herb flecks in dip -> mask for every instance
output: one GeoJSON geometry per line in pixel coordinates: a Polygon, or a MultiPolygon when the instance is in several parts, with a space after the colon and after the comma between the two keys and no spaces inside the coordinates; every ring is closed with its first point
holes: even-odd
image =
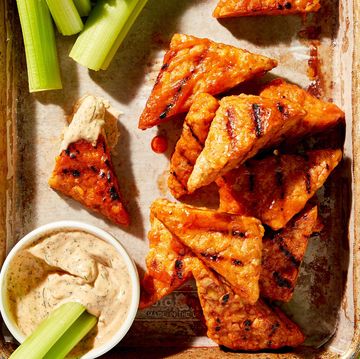
{"type": "Polygon", "coordinates": [[[27,336],[32,333],[39,323],[52,311],[65,302],[74,301],[82,303],[90,313],[98,317],[98,323],[95,328],[77,348],[77,354],[83,353],[108,341],[121,325],[127,316],[131,301],[131,283],[129,274],[123,259],[113,246],[89,233],[74,230],[55,232],[42,238],[20,251],[10,264],[7,275],[8,301],[10,312],[22,333],[27,336]]]}

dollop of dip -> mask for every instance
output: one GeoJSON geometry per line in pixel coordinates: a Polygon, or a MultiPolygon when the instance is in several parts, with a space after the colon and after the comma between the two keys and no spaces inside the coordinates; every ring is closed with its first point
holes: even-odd
{"type": "Polygon", "coordinates": [[[87,308],[88,312],[98,317],[98,324],[88,335],[73,351],[70,355],[79,356],[94,348],[101,345],[108,341],[126,319],[130,305],[132,288],[129,274],[123,259],[113,246],[95,236],[81,231],[73,230],[55,232],[40,239],[20,251],[10,264],[7,276],[7,298],[10,312],[22,333],[26,336],[32,333],[39,323],[55,309],[65,302],[74,301],[79,302],[87,308]]]}
{"type": "Polygon", "coordinates": [[[70,144],[76,142],[81,139],[83,139],[89,142],[94,146],[95,146],[99,136],[105,124],[105,120],[106,108],[103,99],[91,95],[87,95],[78,101],[74,111],[73,117],[69,126],[65,129],[64,136],[60,149],[60,152],[67,149],[70,144]]]}
{"type": "Polygon", "coordinates": [[[73,109],[73,113],[69,118],[69,124],[65,129],[63,135],[63,139],[60,146],[60,153],[64,150],[66,150],[70,144],[82,140],[89,142],[95,147],[100,134],[104,135],[107,141],[107,145],[113,150],[117,144],[120,133],[118,127],[118,118],[123,113],[110,105],[109,101],[97,96],[89,95],[85,95],[77,101],[73,109]]]}

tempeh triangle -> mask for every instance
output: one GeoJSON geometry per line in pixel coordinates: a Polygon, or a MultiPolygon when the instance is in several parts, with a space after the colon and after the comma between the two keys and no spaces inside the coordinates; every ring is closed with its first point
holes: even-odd
{"type": "Polygon", "coordinates": [[[309,238],[314,231],[317,230],[318,225],[317,206],[310,207],[306,208],[280,231],[275,233],[265,235],[263,239],[262,262],[262,268],[260,278],[260,290],[263,297],[273,300],[283,301],[287,302],[291,300],[297,280],[300,266],[305,254],[309,238]]]}
{"type": "Polygon", "coordinates": [[[337,150],[318,150],[308,151],[301,155],[271,155],[259,160],[253,159],[219,179],[217,183],[220,187],[220,210],[225,212],[257,217],[265,224],[276,230],[283,228],[293,216],[302,210],[308,201],[325,182],[329,175],[342,159],[342,150],[337,150]]]}
{"type": "Polygon", "coordinates": [[[255,76],[261,75],[278,65],[275,60],[240,49],[232,46],[214,42],[208,39],[202,39],[182,34],[175,34],[172,39],[170,47],[164,58],[163,65],[155,83],[154,87],[139,121],[139,129],[149,128],[164,122],[176,114],[187,112],[194,100],[194,96],[199,93],[208,93],[212,95],[222,93],[255,76]]]}
{"type": "Polygon", "coordinates": [[[211,123],[219,106],[218,102],[213,96],[203,93],[198,95],[194,98],[194,102],[189,111],[185,119],[181,136],[176,145],[175,150],[171,158],[170,169],[170,175],[168,181],[168,187],[175,198],[179,198],[188,193],[187,187],[187,183],[196,161],[204,146],[205,141],[207,137],[211,123]]]}
{"type": "Polygon", "coordinates": [[[248,95],[224,97],[220,102],[220,106],[211,124],[208,136],[205,142],[205,147],[197,159],[193,170],[188,181],[188,188],[190,192],[209,184],[255,155],[261,150],[272,145],[279,143],[293,127],[298,125],[306,113],[300,106],[284,99],[270,99],[248,95]]]}
{"type": "Polygon", "coordinates": [[[258,219],[221,213],[216,211],[188,206],[178,203],[172,203],[166,200],[157,200],[152,205],[151,209],[154,216],[162,222],[183,244],[187,246],[210,267],[226,278],[243,300],[248,303],[255,303],[259,296],[259,287],[258,282],[261,269],[261,260],[262,240],[264,229],[258,219]]]}
{"type": "Polygon", "coordinates": [[[189,263],[192,257],[190,249],[182,244],[157,218],[151,215],[151,229],[148,234],[150,248],[146,260],[147,270],[142,280],[140,306],[140,308],[144,308],[153,304],[179,287],[189,279],[192,275],[189,263]]]}
{"type": "Polygon", "coordinates": [[[218,344],[234,350],[239,350],[256,351],[264,349],[275,349],[287,346],[294,347],[300,345],[305,340],[304,336],[298,326],[294,323],[278,308],[271,308],[260,299],[254,304],[244,304],[243,301],[222,278],[212,271],[200,260],[193,260],[193,273],[196,283],[199,297],[208,330],[207,335],[218,344]]]}
{"type": "Polygon", "coordinates": [[[129,216],[122,202],[118,180],[111,160],[110,147],[107,141],[106,133],[108,129],[112,144],[117,141],[117,135],[115,129],[110,130],[112,118],[107,124],[108,117],[105,106],[101,99],[88,95],[78,101],[75,107],[72,121],[65,135],[61,153],[57,156],[55,167],[49,181],[51,187],[74,199],[92,210],[101,214],[116,224],[129,225],[130,221],[129,216]],[[87,138],[89,131],[98,128],[99,132],[94,140],[87,138]],[[83,123],[84,118],[89,119],[89,123],[83,123]],[[65,142],[70,139],[69,143],[65,142]]]}
{"type": "Polygon", "coordinates": [[[339,124],[344,122],[345,114],[339,107],[332,103],[322,101],[296,85],[287,83],[285,80],[279,78],[274,80],[267,84],[260,94],[259,96],[276,99],[282,98],[296,103],[305,109],[307,113],[306,115],[298,126],[292,128],[287,134],[287,141],[301,138],[307,135],[324,131],[339,124]]]}
{"type": "Polygon", "coordinates": [[[320,8],[320,0],[220,0],[213,14],[213,17],[220,18],[246,16],[269,15],[286,15],[300,13],[317,12],[320,8]]]}

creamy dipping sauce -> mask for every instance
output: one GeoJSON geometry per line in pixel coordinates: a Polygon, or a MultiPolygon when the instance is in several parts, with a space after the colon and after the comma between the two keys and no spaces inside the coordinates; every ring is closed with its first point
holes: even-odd
{"type": "Polygon", "coordinates": [[[122,257],[112,245],[91,234],[76,230],[71,230],[52,233],[36,241],[20,251],[10,264],[7,274],[7,296],[9,311],[20,330],[25,336],[31,334],[40,322],[48,316],[50,312],[65,302],[74,301],[82,303],[90,313],[98,317],[98,324],[93,330],[73,351],[71,355],[78,356],[107,342],[120,327],[127,317],[132,298],[131,297],[132,287],[129,273],[122,257]]]}
{"type": "Polygon", "coordinates": [[[70,144],[76,142],[81,139],[83,139],[91,143],[94,147],[105,124],[106,107],[104,101],[101,99],[91,95],[87,95],[79,101],[78,107],[74,113],[73,119],[70,124],[66,129],[64,133],[64,137],[60,148],[60,152],[67,149],[70,144]]]}

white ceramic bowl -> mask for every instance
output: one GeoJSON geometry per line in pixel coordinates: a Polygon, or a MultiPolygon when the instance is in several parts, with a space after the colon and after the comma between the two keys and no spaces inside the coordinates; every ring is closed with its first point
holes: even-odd
{"type": "Polygon", "coordinates": [[[126,319],[110,340],[101,346],[93,349],[84,355],[81,359],[92,359],[97,358],[110,350],[121,341],[130,328],[135,318],[139,304],[140,288],[138,273],[135,264],[121,244],[110,234],[94,226],[80,222],[74,221],[60,221],[47,224],[36,229],[28,234],[19,241],[9,253],[5,261],[1,270],[0,277],[1,294],[0,301],[0,309],[2,317],[7,327],[18,342],[22,343],[25,339],[24,335],[20,332],[16,324],[9,314],[6,298],[6,276],[9,265],[12,260],[21,249],[47,234],[55,231],[72,229],[87,232],[111,244],[123,258],[129,273],[132,285],[132,299],[128,315],[126,319]]]}

